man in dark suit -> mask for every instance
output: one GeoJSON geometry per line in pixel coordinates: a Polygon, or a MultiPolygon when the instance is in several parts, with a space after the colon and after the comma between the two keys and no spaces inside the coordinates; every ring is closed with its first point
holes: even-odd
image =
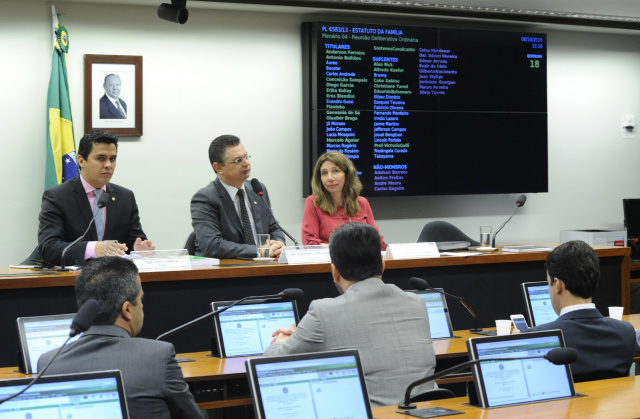
{"type": "MultiPolygon", "coordinates": [[[[185,381],[180,367],[175,358],[175,349],[171,343],[134,337],[141,331],[144,317],[142,299],[143,293],[137,268],[130,260],[116,257],[106,257],[88,261],[74,282],[78,308],[90,299],[95,299],[99,305],[98,314],[92,326],[76,341],[65,347],[47,370],[46,374],[62,374],[117,369],[121,371],[131,419],[149,419],[201,419],[200,411],[185,381]]],[[[44,368],[58,349],[42,354],[38,362],[39,368],[44,368]]]]}
{"type": "Polygon", "coordinates": [[[110,74],[105,77],[103,87],[105,90],[105,95],[102,96],[99,102],[100,106],[100,119],[127,119],[127,106],[124,100],[120,99],[119,97],[121,90],[121,82],[119,76],[114,74],[110,74]]]}
{"type": "Polygon", "coordinates": [[[545,264],[552,306],[559,316],[555,321],[534,327],[528,331],[562,329],[566,346],[574,348],[578,351],[578,360],[570,365],[575,382],[617,377],[628,375],[633,359],[635,344],[634,328],[630,323],[609,318],[603,317],[592,302],[600,274],[598,254],[585,242],[576,240],[561,244],[548,255],[545,264]]]}
{"type": "Polygon", "coordinates": [[[141,226],[136,201],[132,191],[114,184],[110,183],[116,164],[118,138],[106,131],[94,130],[82,137],[78,149],[78,163],[81,169],[80,176],[49,189],[43,193],[38,236],[41,256],[44,261],[57,265],[61,265],[61,257],[64,248],[83,234],[96,213],[96,222],[88,232],[84,240],[69,249],[65,255],[65,265],[82,264],[86,259],[108,255],[123,254],[131,250],[152,250],[156,247],[146,238],[141,226]],[[109,193],[108,206],[96,210],[95,205],[99,195],[109,193]]]}
{"type": "Polygon", "coordinates": [[[250,157],[238,137],[231,135],[222,135],[213,140],[209,149],[209,156],[213,169],[217,175],[217,179],[198,191],[191,200],[191,209],[192,223],[196,238],[196,255],[217,258],[257,257],[257,234],[270,234],[270,256],[277,256],[282,252],[284,245],[284,234],[269,212],[270,203],[266,189],[263,184],[264,199],[254,192],[248,179],[251,171],[250,157]]]}

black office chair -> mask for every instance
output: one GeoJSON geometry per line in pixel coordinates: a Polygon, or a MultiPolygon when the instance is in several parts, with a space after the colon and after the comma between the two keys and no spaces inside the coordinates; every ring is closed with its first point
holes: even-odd
{"type": "Polygon", "coordinates": [[[36,264],[36,261],[40,261],[41,259],[39,244],[36,244],[36,245],[30,254],[20,265],[32,265],[36,264]]]}
{"type": "Polygon", "coordinates": [[[445,399],[457,397],[452,391],[444,388],[437,388],[413,395],[409,398],[411,403],[445,399]]]}
{"type": "Polygon", "coordinates": [[[436,242],[459,241],[468,241],[473,246],[478,246],[481,244],[477,241],[472,239],[455,226],[453,224],[443,221],[434,221],[426,224],[422,230],[416,241],[417,242],[436,242]]]}
{"type": "Polygon", "coordinates": [[[196,237],[194,232],[191,232],[188,237],[185,243],[184,247],[188,252],[189,255],[195,255],[196,251],[196,237]]]}

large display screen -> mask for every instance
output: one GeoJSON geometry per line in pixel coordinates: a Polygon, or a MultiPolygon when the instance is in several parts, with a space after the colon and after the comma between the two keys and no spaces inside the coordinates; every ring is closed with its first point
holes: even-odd
{"type": "Polygon", "coordinates": [[[354,162],[363,185],[363,197],[392,196],[548,192],[547,122],[546,35],[537,33],[495,31],[335,22],[307,22],[303,24],[305,165],[304,194],[310,193],[309,180],[317,157],[327,151],[341,151],[354,162]]]}

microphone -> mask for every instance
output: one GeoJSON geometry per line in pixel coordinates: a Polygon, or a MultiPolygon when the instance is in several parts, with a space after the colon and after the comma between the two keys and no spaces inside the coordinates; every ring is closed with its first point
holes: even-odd
{"type": "Polygon", "coordinates": [[[105,207],[110,203],[109,196],[108,192],[103,192],[96,202],[96,209],[92,218],[87,228],[83,234],[78,238],[64,248],[62,252],[61,259],[61,264],[60,268],[56,268],[52,270],[59,271],[68,271],[69,269],[65,267],[65,262],[64,258],[67,251],[85,237],[95,220],[98,211],[105,207]]]}
{"type": "Polygon", "coordinates": [[[236,305],[246,300],[253,299],[283,299],[289,301],[296,300],[304,296],[303,290],[296,288],[288,288],[274,295],[252,296],[246,297],[234,302],[228,306],[222,308],[211,312],[204,315],[158,336],[155,340],[162,340],[174,334],[186,329],[203,320],[223,312],[236,305]]]}
{"type": "Polygon", "coordinates": [[[94,299],[89,299],[79,308],[71,324],[70,329],[69,337],[58,350],[46,365],[30,383],[17,393],[0,400],[0,404],[12,399],[22,394],[35,384],[45,373],[48,368],[57,357],[61,351],[71,338],[87,330],[93,323],[98,312],[99,306],[98,302],[94,299]]]}
{"type": "Polygon", "coordinates": [[[264,197],[264,192],[263,188],[261,184],[256,178],[251,179],[251,185],[254,192],[260,196],[264,200],[270,214],[273,219],[278,227],[284,232],[286,236],[290,238],[296,246],[300,246],[299,245],[295,238],[291,235],[283,228],[280,225],[276,219],[269,205],[264,197]]]}
{"type": "Polygon", "coordinates": [[[409,281],[411,287],[421,291],[428,289],[439,293],[443,295],[448,296],[457,300],[462,304],[471,315],[474,320],[474,327],[469,330],[474,333],[482,331],[482,328],[478,328],[478,318],[476,314],[466,302],[463,298],[435,289],[429,286],[426,280],[416,277],[412,277],[409,281]]]}
{"type": "Polygon", "coordinates": [[[491,245],[494,249],[495,247],[495,240],[496,236],[500,231],[511,219],[515,213],[518,208],[523,206],[525,204],[526,200],[526,196],[523,194],[518,197],[518,198],[516,202],[516,207],[509,218],[500,226],[494,234],[492,239],[492,243],[491,245]]]}
{"type": "Polygon", "coordinates": [[[93,323],[97,315],[99,308],[99,303],[94,299],[89,299],[81,306],[74,318],[70,327],[70,332],[69,337],[74,337],[80,333],[82,333],[88,329],[93,323]]]}
{"type": "Polygon", "coordinates": [[[409,385],[405,393],[404,401],[398,404],[398,408],[403,409],[415,409],[417,405],[410,403],[410,396],[411,390],[417,386],[454,373],[483,362],[496,362],[494,361],[504,362],[516,360],[543,359],[547,360],[555,365],[565,365],[575,362],[578,358],[578,353],[576,349],[572,348],[557,348],[551,350],[546,354],[542,356],[519,357],[503,358],[491,358],[471,360],[450,368],[441,371],[414,382],[409,385]]]}

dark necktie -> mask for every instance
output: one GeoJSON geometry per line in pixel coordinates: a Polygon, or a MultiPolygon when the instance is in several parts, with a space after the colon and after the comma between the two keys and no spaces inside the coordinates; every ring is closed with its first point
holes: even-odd
{"type": "Polygon", "coordinates": [[[238,198],[239,198],[241,214],[241,218],[243,229],[243,234],[245,239],[245,243],[251,245],[255,245],[251,225],[246,206],[244,196],[245,193],[243,189],[239,189],[237,193],[238,198]]]}
{"type": "Polygon", "coordinates": [[[95,214],[95,224],[97,235],[98,241],[103,241],[103,209],[97,207],[98,201],[103,191],[102,189],[95,189],[94,192],[96,199],[94,203],[94,212],[97,210],[95,214]]]}

